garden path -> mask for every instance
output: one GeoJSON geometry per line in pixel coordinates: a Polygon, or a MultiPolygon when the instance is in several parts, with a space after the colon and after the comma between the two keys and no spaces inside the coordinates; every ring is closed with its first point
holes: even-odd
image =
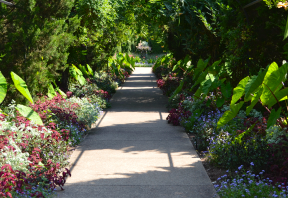
{"type": "Polygon", "coordinates": [[[144,68],[138,67],[122,87],[119,88],[111,101],[112,107],[104,113],[102,117],[97,123],[97,127],[91,130],[87,137],[77,148],[74,152],[71,158],[72,169],[72,177],[68,179],[64,187],[66,190],[57,192],[56,196],[63,198],[69,197],[82,198],[93,197],[106,198],[174,198],[182,197],[197,198],[212,198],[215,191],[213,186],[197,154],[183,128],[174,126],[167,124],[166,118],[168,114],[165,107],[167,103],[167,97],[162,95],[162,91],[156,85],[156,79],[150,68],[144,68]]]}

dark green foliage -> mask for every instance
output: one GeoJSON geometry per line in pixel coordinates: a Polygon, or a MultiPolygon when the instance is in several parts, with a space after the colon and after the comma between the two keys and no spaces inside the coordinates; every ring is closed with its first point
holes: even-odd
{"type": "MultiPolygon", "coordinates": [[[[12,70],[25,80],[34,98],[37,93],[46,93],[51,82],[55,82],[62,90],[67,91],[69,75],[68,65],[84,65],[89,64],[93,70],[100,70],[107,66],[108,58],[114,54],[119,43],[128,43],[132,44],[135,39],[135,27],[134,6],[130,0],[119,0],[115,1],[105,0],[59,0],[61,1],[36,0],[26,1],[16,0],[12,2],[17,6],[11,7],[0,2],[0,10],[1,14],[0,23],[0,38],[1,72],[7,78],[12,70]]],[[[8,96],[4,102],[6,105],[12,98],[24,101],[24,99],[18,96],[15,87],[8,87],[8,96]]],[[[10,84],[11,79],[7,79],[10,84]]]]}
{"type": "MultiPolygon", "coordinates": [[[[1,3],[1,8],[3,16],[0,21],[0,54],[6,54],[1,63],[1,70],[7,79],[12,70],[27,82],[28,87],[33,95],[39,92],[46,92],[48,86],[52,79],[56,79],[60,77],[61,72],[65,69],[68,56],[67,50],[74,40],[73,34],[79,22],[77,19],[68,17],[74,4],[73,0],[48,1],[44,0],[35,0],[27,1],[15,0],[16,8],[7,7],[1,3]]],[[[10,101],[13,91],[10,86],[8,99],[10,101]]]]}
{"type": "MultiPolygon", "coordinates": [[[[122,1],[118,0],[114,1],[104,0],[76,0],[75,4],[75,8],[72,13],[79,16],[81,21],[80,26],[74,35],[78,38],[77,39],[74,45],[70,47],[69,63],[77,65],[82,64],[88,64],[95,70],[102,70],[107,64],[109,57],[113,56],[119,46],[124,45],[127,49],[127,51],[131,51],[131,46],[134,42],[135,38],[134,27],[131,23],[134,21],[134,14],[129,1],[122,1]]],[[[123,50],[117,50],[121,52],[123,50]]]]}
{"type": "Polygon", "coordinates": [[[266,151],[269,147],[267,142],[262,140],[260,136],[256,136],[252,137],[248,137],[248,139],[240,141],[234,141],[232,140],[228,145],[227,143],[222,145],[222,149],[214,150],[213,151],[218,153],[212,153],[220,159],[212,159],[220,163],[216,165],[222,167],[229,169],[235,169],[241,165],[243,165],[247,167],[251,164],[249,163],[254,162],[255,166],[254,167],[256,171],[260,171],[264,169],[266,169],[268,159],[270,158],[270,153],[266,151]]]}
{"type": "Polygon", "coordinates": [[[183,59],[187,54],[191,56],[193,63],[201,58],[205,59],[210,56],[212,62],[222,59],[233,76],[231,80],[231,85],[235,87],[241,79],[248,75],[255,75],[262,68],[274,61],[280,64],[283,60],[287,59],[287,41],[283,42],[283,37],[287,14],[284,9],[278,9],[274,6],[278,1],[273,1],[260,2],[244,9],[242,8],[251,2],[251,0],[218,0],[214,1],[210,0],[203,0],[197,1],[193,0],[181,1],[166,0],[168,1],[151,1],[146,5],[144,14],[139,20],[145,20],[149,25],[149,34],[158,41],[162,41],[174,55],[177,60],[183,59]],[[266,3],[274,5],[270,10],[266,3]]]}

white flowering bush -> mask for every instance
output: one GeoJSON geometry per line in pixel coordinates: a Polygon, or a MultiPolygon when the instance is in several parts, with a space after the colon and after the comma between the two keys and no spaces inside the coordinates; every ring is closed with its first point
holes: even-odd
{"type": "Polygon", "coordinates": [[[278,144],[283,138],[283,136],[286,136],[288,139],[288,135],[286,131],[286,128],[281,128],[280,126],[274,125],[276,126],[272,126],[267,129],[266,130],[266,138],[268,143],[271,144],[278,144]]]}
{"type": "Polygon", "coordinates": [[[6,143],[2,150],[1,148],[0,155],[4,157],[0,157],[0,164],[1,168],[4,164],[10,164],[14,170],[28,171],[27,167],[31,162],[28,158],[32,152],[29,148],[37,148],[41,150],[41,154],[42,160],[41,164],[49,160],[56,164],[60,164],[63,166],[67,165],[69,156],[65,151],[67,151],[67,146],[65,142],[58,144],[54,138],[51,138],[51,140],[56,142],[51,142],[50,146],[39,146],[44,144],[49,139],[53,132],[49,129],[42,127],[40,132],[38,127],[32,125],[28,126],[24,123],[18,126],[13,122],[4,121],[0,121],[0,137],[1,135],[5,136],[9,133],[7,144],[6,143]],[[23,152],[24,149],[27,152],[23,152]]]}
{"type": "MultiPolygon", "coordinates": [[[[78,120],[84,123],[90,127],[91,127],[92,124],[96,122],[100,115],[102,111],[102,110],[97,103],[90,103],[88,99],[89,98],[82,98],[72,97],[66,100],[72,103],[77,103],[79,106],[79,108],[75,108],[74,111],[76,114],[78,118],[78,120]]],[[[63,103],[64,107],[67,103],[63,103]]]]}
{"type": "Polygon", "coordinates": [[[68,146],[67,142],[63,140],[59,132],[42,126],[32,124],[30,121],[23,117],[5,114],[0,114],[0,184],[0,197],[34,197],[35,193],[41,197],[49,197],[56,186],[63,186],[65,182],[64,179],[70,173],[68,169],[63,170],[68,164],[68,146]]]}
{"type": "Polygon", "coordinates": [[[97,85],[97,86],[103,90],[108,91],[109,94],[112,94],[116,92],[116,90],[118,87],[119,86],[117,82],[113,81],[112,77],[108,74],[105,72],[95,72],[93,80],[97,85]]]}
{"type": "MultiPolygon", "coordinates": [[[[31,163],[28,159],[29,155],[29,153],[25,152],[23,154],[20,148],[11,137],[10,139],[9,137],[8,142],[9,142],[7,146],[4,146],[2,150],[0,152],[0,156],[2,156],[0,159],[0,167],[3,167],[5,163],[6,164],[10,164],[13,169],[22,171],[26,172],[28,171],[27,166],[31,163]],[[14,150],[9,148],[12,147],[14,148],[14,150]]],[[[2,130],[1,132],[0,130],[0,135],[4,135],[2,130]]]]}
{"type": "Polygon", "coordinates": [[[198,109],[202,109],[206,107],[207,107],[203,102],[202,100],[198,99],[194,99],[191,97],[187,97],[183,102],[183,107],[187,110],[191,112],[193,112],[198,109]]]}

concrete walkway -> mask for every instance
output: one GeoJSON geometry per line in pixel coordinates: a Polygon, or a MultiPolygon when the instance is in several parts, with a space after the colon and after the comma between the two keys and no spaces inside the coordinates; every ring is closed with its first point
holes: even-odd
{"type": "Polygon", "coordinates": [[[98,123],[96,128],[92,130],[86,138],[77,148],[74,152],[71,158],[72,168],[72,177],[68,179],[64,187],[65,191],[57,192],[57,197],[66,198],[70,197],[81,198],[166,198],[176,198],[180,197],[195,198],[212,198],[215,192],[214,188],[192,145],[182,127],[177,127],[167,124],[166,118],[168,114],[165,107],[168,101],[167,97],[162,95],[162,91],[156,85],[156,79],[152,73],[150,68],[137,68],[124,85],[124,86],[118,89],[111,102],[112,106],[104,115],[98,123]]]}

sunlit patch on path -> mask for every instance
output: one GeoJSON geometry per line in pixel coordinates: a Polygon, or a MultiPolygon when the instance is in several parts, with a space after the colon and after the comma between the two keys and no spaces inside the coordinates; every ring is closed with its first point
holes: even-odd
{"type": "Polygon", "coordinates": [[[68,179],[65,185],[65,191],[57,192],[57,197],[70,197],[129,198],[139,197],[140,198],[166,198],[183,197],[196,198],[200,197],[207,198],[213,197],[215,191],[213,186],[195,151],[182,127],[177,127],[167,124],[166,118],[168,114],[165,107],[168,100],[156,86],[156,79],[152,73],[150,68],[137,68],[124,85],[117,92],[113,97],[111,102],[112,108],[107,111],[99,122],[97,126],[76,149],[71,158],[72,168],[72,177],[68,179]]]}

